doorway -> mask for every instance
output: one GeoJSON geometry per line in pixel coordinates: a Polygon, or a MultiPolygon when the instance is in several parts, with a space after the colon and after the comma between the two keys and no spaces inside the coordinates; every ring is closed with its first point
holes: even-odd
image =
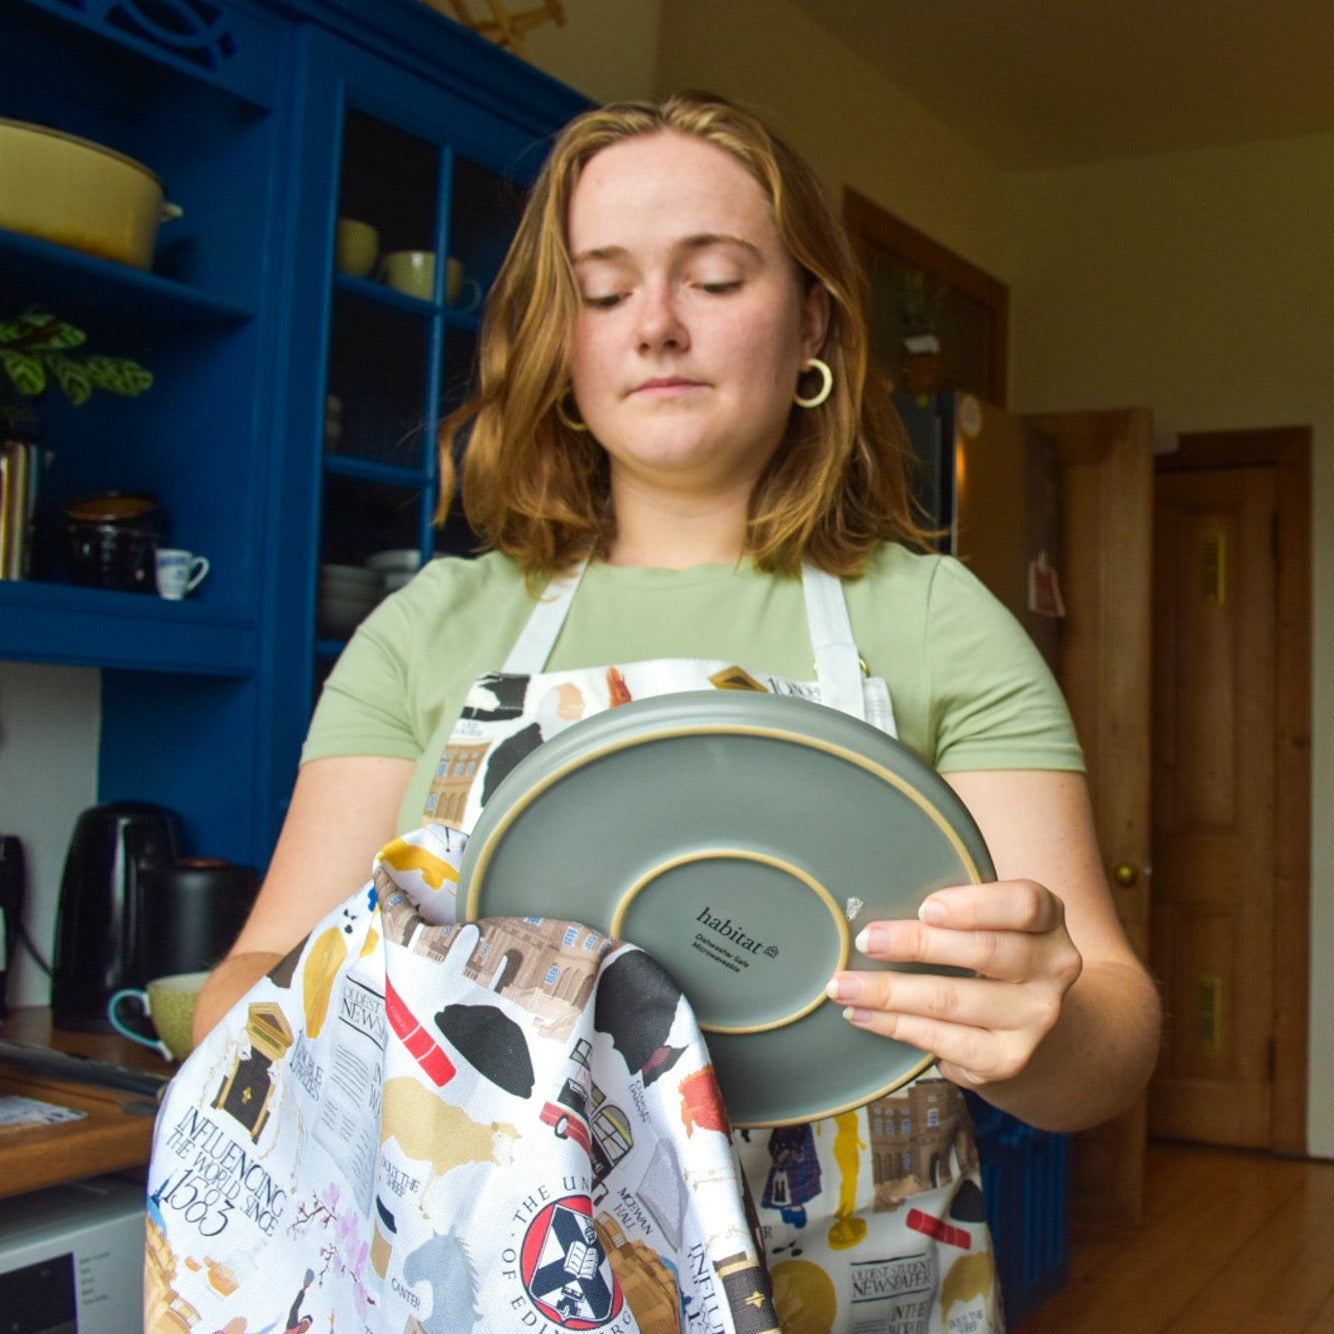
{"type": "Polygon", "coordinates": [[[1288,429],[1183,435],[1176,451],[1156,458],[1153,575],[1152,894],[1150,960],[1165,999],[1164,1043],[1149,1095],[1149,1132],[1156,1136],[1298,1154],[1306,1152],[1310,795],[1310,430],[1288,429]]]}

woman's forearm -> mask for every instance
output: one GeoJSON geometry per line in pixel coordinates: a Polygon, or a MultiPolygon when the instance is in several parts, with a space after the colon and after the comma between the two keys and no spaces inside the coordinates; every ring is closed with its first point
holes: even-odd
{"type": "Polygon", "coordinates": [[[215,968],[202,989],[198,998],[193,1019],[193,1030],[196,1043],[200,1042],[243,995],[281,961],[283,955],[259,951],[231,954],[215,968]]]}
{"type": "Polygon", "coordinates": [[[1161,1019],[1159,999],[1151,979],[1138,967],[1117,962],[1090,963],[1066,996],[1061,1016],[1022,1072],[1010,1080],[975,1086],[978,1094],[992,1104],[1038,1128],[1062,1132],[1082,1130],[1103,1123],[1128,1108],[1146,1084],[1157,1057],[1161,1019]]]}

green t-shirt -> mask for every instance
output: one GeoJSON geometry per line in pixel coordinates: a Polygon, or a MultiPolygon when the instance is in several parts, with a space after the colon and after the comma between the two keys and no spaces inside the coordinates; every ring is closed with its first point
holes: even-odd
{"type": "MultiPolygon", "coordinates": [[[[901,739],[940,771],[1083,768],[1083,758],[1067,708],[1047,665],[1019,623],[958,561],[886,544],[861,577],[844,583],[855,640],[869,670],[887,681],[901,739]]],[[[517,566],[495,552],[473,560],[432,560],[408,586],[385,600],[359,628],[326,681],[304,748],[303,761],[332,756],[371,755],[414,760],[416,767],[399,816],[403,829],[419,824],[435,766],[474,680],[501,667],[534,606],[517,566]]],[[[808,682],[815,674],[801,582],[760,573],[751,566],[705,565],[679,571],[591,564],[547,665],[552,671],[672,657],[721,659],[754,670],[808,682]]]]}

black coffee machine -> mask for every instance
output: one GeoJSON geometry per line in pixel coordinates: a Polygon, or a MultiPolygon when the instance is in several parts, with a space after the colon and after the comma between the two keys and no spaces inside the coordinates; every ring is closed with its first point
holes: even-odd
{"type": "Polygon", "coordinates": [[[163,807],[141,802],[115,802],[94,807],[79,815],[68,851],[58,907],[51,1013],[56,1028],[110,1032],[106,1009],[112,993],[123,988],[140,988],[155,977],[209,970],[224,956],[244,923],[258,891],[258,874],[253,868],[210,857],[179,856],[182,838],[177,815],[163,807]]]}
{"type": "Polygon", "coordinates": [[[101,1032],[112,1031],[105,1009],[112,993],[120,988],[142,986],[147,978],[134,975],[133,967],[142,925],[138,922],[139,880],[144,867],[174,863],[180,841],[179,818],[169,810],[149,803],[124,801],[99,805],[83,812],[77,821],[67,854],[59,900],[52,988],[52,1018],[56,1028],[101,1032]]]}

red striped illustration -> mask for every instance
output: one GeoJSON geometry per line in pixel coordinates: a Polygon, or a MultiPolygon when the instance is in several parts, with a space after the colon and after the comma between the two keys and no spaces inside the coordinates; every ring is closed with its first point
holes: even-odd
{"type": "Polygon", "coordinates": [[[386,978],[386,1011],[390,1026],[419,1065],[438,1087],[450,1082],[457,1072],[455,1066],[402,1000],[390,982],[386,978]]]}
{"type": "Polygon", "coordinates": [[[967,1231],[927,1214],[916,1208],[911,1208],[908,1213],[906,1221],[909,1227],[948,1244],[964,1249],[971,1249],[971,1234],[967,1231]]]}

